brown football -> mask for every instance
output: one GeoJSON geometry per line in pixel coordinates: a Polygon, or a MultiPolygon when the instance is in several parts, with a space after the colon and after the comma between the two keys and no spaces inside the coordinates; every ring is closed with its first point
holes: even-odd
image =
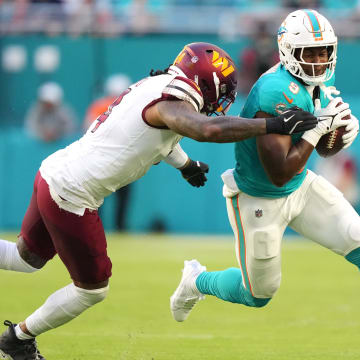
{"type": "MultiPolygon", "coordinates": [[[[324,158],[332,156],[339,152],[342,148],[344,144],[343,145],[342,137],[345,132],[345,126],[342,126],[333,131],[322,136],[316,146],[316,150],[319,155],[324,158]]],[[[349,114],[342,119],[347,120],[351,118],[349,114]]],[[[342,104],[340,101],[337,105],[338,106],[342,104]]]]}

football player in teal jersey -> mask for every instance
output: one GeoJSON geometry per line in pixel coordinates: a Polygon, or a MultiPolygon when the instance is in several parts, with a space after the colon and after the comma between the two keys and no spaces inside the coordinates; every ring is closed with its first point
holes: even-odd
{"type": "Polygon", "coordinates": [[[224,182],[223,193],[226,198],[229,220],[234,232],[236,243],[236,253],[240,268],[230,268],[224,271],[210,272],[196,260],[186,261],[181,282],[169,301],[174,320],[184,321],[195,304],[207,294],[215,296],[223,300],[255,307],[261,307],[267,304],[279,288],[281,279],[281,242],[285,230],[288,226],[303,236],[312,240],[342,256],[351,263],[360,267],[360,217],[339,191],[327,181],[306,168],[307,161],[321,137],[341,125],[347,126],[343,138],[344,148],[350,146],[358,133],[359,125],[346,103],[339,104],[342,100],[334,86],[337,45],[337,40],[331,25],[325,17],[313,10],[298,10],[289,14],[280,27],[278,34],[280,62],[261,76],[251,90],[241,115],[248,118],[271,117],[294,105],[313,113],[321,119],[328,118],[335,120],[327,124],[320,120],[316,128],[296,135],[283,135],[271,134],[248,139],[235,144],[236,167],[225,172],[222,176],[224,182]],[[350,115],[351,120],[342,120],[346,115],[350,115]]]}

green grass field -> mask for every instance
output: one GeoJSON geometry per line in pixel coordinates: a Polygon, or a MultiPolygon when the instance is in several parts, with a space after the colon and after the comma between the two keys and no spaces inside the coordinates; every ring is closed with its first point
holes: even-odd
{"type": "MultiPolygon", "coordinates": [[[[178,323],[172,319],[169,308],[169,298],[180,280],[184,259],[196,258],[210,270],[219,270],[236,265],[232,239],[227,237],[108,235],[109,253],[113,263],[113,274],[110,293],[107,299],[64,326],[41,335],[38,339],[40,349],[47,360],[113,359],[122,360],[232,360],[236,359],[257,360],[321,360],[360,359],[359,335],[360,331],[360,275],[356,268],[342,258],[318,246],[306,241],[285,241],[283,245],[283,276],[281,288],[273,299],[265,308],[255,309],[224,302],[209,296],[196,306],[186,322],[178,323]]],[[[1,271],[0,319],[8,319],[14,322],[22,320],[41,304],[49,294],[70,282],[70,278],[57,257],[41,271],[34,274],[20,274],[1,271]]],[[[1,238],[15,239],[14,235],[2,234],[1,238]]]]}

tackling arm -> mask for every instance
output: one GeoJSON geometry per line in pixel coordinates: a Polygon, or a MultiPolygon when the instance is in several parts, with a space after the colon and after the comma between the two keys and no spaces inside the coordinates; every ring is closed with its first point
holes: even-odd
{"type": "Polygon", "coordinates": [[[192,105],[183,101],[161,101],[147,110],[146,115],[147,121],[153,125],[158,126],[166,126],[177,133],[201,142],[232,142],[244,139],[253,136],[266,133],[266,124],[264,119],[243,119],[246,121],[240,121],[239,117],[226,116],[212,117],[208,117],[195,111],[192,105]]]}
{"type": "Polygon", "coordinates": [[[288,134],[313,128],[317,123],[317,119],[311,114],[298,109],[291,110],[275,118],[263,118],[249,119],[232,116],[225,116],[209,117],[195,111],[191,104],[184,101],[162,101],[155,104],[146,111],[146,118],[147,122],[154,126],[166,126],[170,129],[179,134],[201,142],[209,142],[224,143],[240,141],[252,137],[272,133],[288,134]]]}

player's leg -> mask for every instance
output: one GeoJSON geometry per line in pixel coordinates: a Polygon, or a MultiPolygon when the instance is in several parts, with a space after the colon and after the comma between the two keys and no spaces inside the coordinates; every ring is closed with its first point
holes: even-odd
{"type": "Polygon", "coordinates": [[[9,327],[8,333],[16,332],[16,336],[22,340],[27,341],[44,332],[62,325],[68,322],[79,315],[87,309],[105,299],[108,291],[108,279],[111,274],[111,262],[107,255],[105,235],[101,221],[96,211],[90,213],[88,209],[82,217],[59,208],[50,195],[48,186],[44,180],[40,178],[37,195],[37,202],[43,220],[51,236],[55,248],[59,256],[66,266],[74,282],[50,295],[43,305],[18,326],[14,327],[10,322],[6,323],[9,327]]]}
{"type": "Polygon", "coordinates": [[[301,212],[290,224],[293,229],[302,235],[343,256],[349,261],[360,268],[360,218],[349,202],[343,197],[342,193],[322,177],[311,173],[313,180],[305,195],[306,199],[306,204],[301,212]]]}
{"type": "Polygon", "coordinates": [[[39,172],[34,180],[34,188],[30,203],[26,212],[22,223],[21,232],[16,243],[0,239],[0,269],[29,273],[33,272],[43,267],[47,261],[55,255],[55,251],[49,234],[41,217],[37,203],[37,187],[39,180],[39,172]]]}
{"type": "Polygon", "coordinates": [[[255,198],[242,193],[234,197],[226,199],[229,220],[235,235],[235,246],[239,267],[217,272],[204,272],[196,279],[196,285],[202,293],[214,295],[223,300],[255,307],[265,306],[273,296],[280,285],[281,277],[281,240],[287,223],[281,215],[281,204],[284,199],[273,199],[255,198]]]}
{"type": "MultiPolygon", "coordinates": [[[[56,254],[51,238],[41,217],[38,206],[37,198],[38,192],[38,185],[41,178],[39,172],[35,178],[33,194],[28,208],[23,220],[21,231],[16,244],[4,241],[0,241],[0,267],[4,269],[23,272],[33,272],[44,266],[46,262],[56,254]]],[[[6,356],[16,359],[43,359],[37,348],[34,338],[23,332],[19,326],[8,321],[3,322],[9,327],[0,337],[0,358],[9,358],[6,356]]]]}
{"type": "Polygon", "coordinates": [[[201,300],[205,294],[213,295],[223,300],[255,307],[261,307],[267,304],[279,287],[281,278],[281,261],[280,248],[282,236],[287,224],[285,217],[281,215],[283,199],[271,199],[255,198],[242,193],[226,199],[229,219],[233,229],[236,241],[235,248],[240,267],[227,269],[223,271],[208,272],[195,260],[185,263],[182,280],[171,299],[171,309],[175,320],[182,321],[186,319],[191,309],[197,301],[201,300]]]}
{"type": "Polygon", "coordinates": [[[23,239],[22,236],[19,236],[17,243],[1,239],[0,240],[0,269],[14,271],[18,272],[31,273],[36,271],[40,269],[46,262],[45,260],[39,257],[35,253],[30,252],[23,239]]]}
{"type": "Polygon", "coordinates": [[[74,282],[52,294],[41,307],[28,317],[22,325],[23,329],[32,335],[36,336],[46,331],[64,324],[71,320],[93,305],[105,299],[108,291],[108,280],[111,275],[111,262],[107,255],[107,248],[105,235],[101,220],[96,211],[86,210],[83,216],[76,215],[60,208],[51,197],[47,183],[43,179],[39,185],[38,198],[38,205],[44,221],[53,241],[54,246],[60,258],[67,268],[74,282]]]}

